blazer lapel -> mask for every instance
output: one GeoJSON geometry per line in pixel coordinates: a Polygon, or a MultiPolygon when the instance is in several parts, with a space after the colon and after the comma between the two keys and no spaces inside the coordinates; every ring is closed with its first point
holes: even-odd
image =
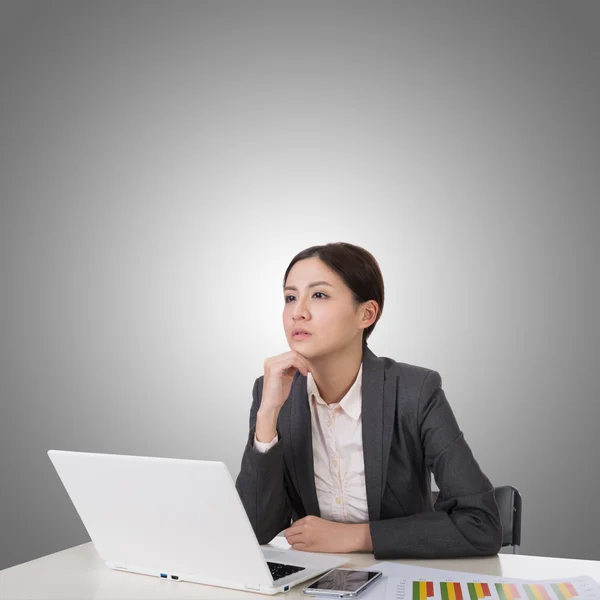
{"type": "Polygon", "coordinates": [[[298,491],[307,514],[320,517],[320,512],[314,478],[314,469],[312,443],[312,437],[311,416],[308,402],[307,385],[307,378],[298,372],[292,386],[290,419],[290,436],[292,451],[292,455],[298,486],[298,491]]]}
{"type": "Polygon", "coordinates": [[[363,358],[362,403],[362,434],[367,500],[370,521],[376,521],[380,519],[382,498],[384,493],[393,429],[396,399],[395,392],[396,378],[386,379],[383,361],[372,352],[369,348],[365,346],[363,358]]]}
{"type": "MultiPolygon", "coordinates": [[[[370,521],[380,520],[381,503],[384,491],[393,429],[396,399],[396,378],[386,380],[383,361],[372,352],[369,348],[365,346],[363,355],[361,419],[366,491],[370,521]]],[[[315,487],[313,458],[311,417],[307,392],[307,378],[298,372],[292,384],[289,428],[294,469],[299,493],[307,515],[321,516],[315,487]]]]}

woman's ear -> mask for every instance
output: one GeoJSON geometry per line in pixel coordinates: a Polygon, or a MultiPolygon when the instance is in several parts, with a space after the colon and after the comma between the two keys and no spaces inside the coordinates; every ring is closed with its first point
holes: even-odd
{"type": "Polygon", "coordinates": [[[376,320],[378,312],[378,306],[377,302],[373,300],[368,300],[363,306],[363,314],[361,320],[364,324],[366,322],[365,328],[369,326],[376,320]]]}

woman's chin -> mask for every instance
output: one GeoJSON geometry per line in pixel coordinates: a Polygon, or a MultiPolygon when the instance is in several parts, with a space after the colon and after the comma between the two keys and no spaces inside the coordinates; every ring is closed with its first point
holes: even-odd
{"type": "Polygon", "coordinates": [[[290,349],[294,350],[307,357],[313,355],[317,349],[312,340],[308,339],[298,340],[293,338],[289,343],[290,349]]]}

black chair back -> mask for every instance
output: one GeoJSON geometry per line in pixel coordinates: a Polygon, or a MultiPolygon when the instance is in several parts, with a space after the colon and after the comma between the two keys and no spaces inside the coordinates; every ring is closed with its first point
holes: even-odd
{"type": "Polygon", "coordinates": [[[513,553],[515,553],[521,544],[521,529],[522,497],[518,490],[512,486],[502,486],[494,488],[495,498],[499,509],[501,522],[503,529],[503,546],[513,545],[513,553]]]}

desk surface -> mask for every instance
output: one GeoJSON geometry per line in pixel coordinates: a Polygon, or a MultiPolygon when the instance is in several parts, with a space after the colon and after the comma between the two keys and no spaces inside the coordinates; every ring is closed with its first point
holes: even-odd
{"type": "MultiPolygon", "coordinates": [[[[0,571],[0,600],[79,600],[83,599],[106,600],[127,600],[204,599],[231,599],[280,598],[309,600],[302,590],[306,583],[296,586],[288,593],[271,596],[202,585],[194,583],[163,580],[154,577],[117,571],[108,568],[99,557],[92,543],[90,542],[0,571]]],[[[461,559],[411,560],[400,560],[392,562],[500,576],[536,579],[590,575],[600,584],[600,561],[551,558],[521,555],[501,554],[491,557],[461,559]]],[[[378,562],[370,553],[354,553],[349,555],[352,560],[344,567],[363,568],[378,562]]]]}

